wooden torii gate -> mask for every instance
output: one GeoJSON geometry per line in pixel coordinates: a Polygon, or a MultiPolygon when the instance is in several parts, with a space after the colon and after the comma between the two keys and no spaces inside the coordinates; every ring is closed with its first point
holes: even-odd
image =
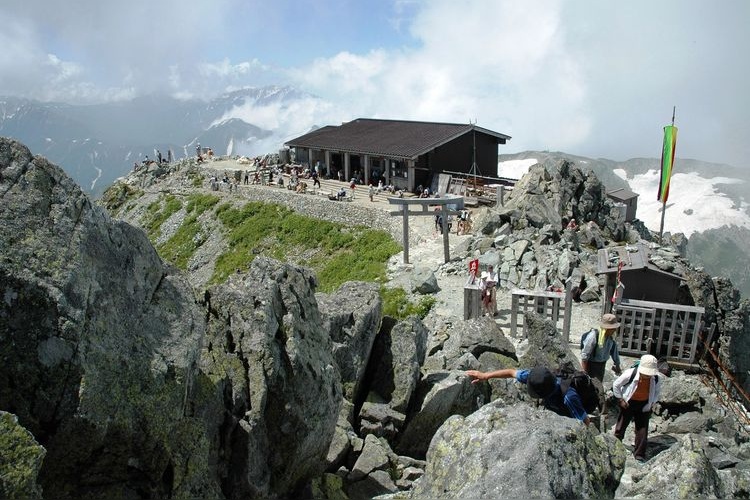
{"type": "Polygon", "coordinates": [[[448,216],[453,215],[457,215],[464,207],[464,198],[460,196],[445,195],[444,197],[438,198],[400,198],[388,197],[389,203],[398,207],[398,209],[389,213],[394,216],[402,215],[403,219],[403,233],[404,263],[409,264],[409,237],[408,220],[409,216],[429,216],[442,215],[442,227],[445,263],[449,262],[450,258],[449,251],[448,220],[448,216]],[[431,206],[440,206],[440,211],[430,211],[431,206]],[[415,206],[416,210],[411,210],[409,206],[415,206]]]}

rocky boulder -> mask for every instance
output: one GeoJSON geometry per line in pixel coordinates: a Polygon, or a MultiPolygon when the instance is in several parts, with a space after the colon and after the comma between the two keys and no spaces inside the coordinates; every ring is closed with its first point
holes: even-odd
{"type": "Polygon", "coordinates": [[[310,479],[323,473],[342,401],[342,393],[338,370],[332,352],[333,345],[326,329],[314,295],[315,277],[306,270],[265,258],[255,258],[247,274],[233,276],[224,284],[208,289],[204,300],[207,316],[207,334],[200,367],[210,381],[201,391],[215,387],[216,394],[224,399],[224,419],[211,418],[220,440],[219,457],[226,468],[223,489],[225,495],[232,498],[282,496],[293,494],[306,486],[310,479]]]}
{"type": "Polygon", "coordinates": [[[519,367],[524,368],[532,368],[536,366],[545,366],[552,369],[556,368],[566,363],[570,363],[578,367],[580,364],[568,345],[558,331],[555,324],[541,315],[529,312],[524,315],[528,341],[528,349],[519,358],[519,367]]]}
{"type": "Polygon", "coordinates": [[[142,230],[111,219],[103,209],[95,207],[64,172],[15,141],[0,139],[0,305],[0,409],[12,412],[48,452],[38,479],[45,491],[54,492],[58,498],[156,496],[219,496],[214,465],[210,462],[209,439],[201,422],[192,416],[188,398],[204,334],[203,318],[186,281],[172,268],[165,266],[142,230]]]}
{"type": "Polygon", "coordinates": [[[477,401],[483,394],[477,384],[472,384],[468,377],[461,372],[454,371],[450,372],[441,371],[426,374],[420,381],[410,404],[405,427],[397,442],[396,451],[401,454],[416,458],[423,458],[432,437],[439,427],[452,415],[468,415],[477,408],[477,401]]]}
{"type": "Polygon", "coordinates": [[[383,327],[375,342],[368,371],[369,391],[372,395],[371,398],[386,402],[394,411],[405,413],[412,395],[420,377],[420,368],[424,364],[426,353],[428,332],[424,324],[415,315],[386,328],[386,321],[383,322],[383,327]]]}
{"type": "Polygon", "coordinates": [[[317,293],[316,297],[324,329],[332,340],[334,358],[340,373],[345,397],[353,402],[358,394],[376,336],[380,327],[382,304],[377,285],[372,283],[350,282],[344,284],[335,292],[331,294],[317,293]]]}
{"type": "MultiPolygon", "coordinates": [[[[713,467],[704,450],[707,444],[704,440],[698,439],[694,436],[686,435],[677,443],[631,474],[632,482],[623,485],[616,493],[619,498],[647,497],[656,498],[734,498],[734,492],[725,492],[721,477],[713,467]]],[[[745,469],[744,484],[749,484],[750,474],[745,469]]],[[[746,488],[740,495],[744,497],[747,493],[746,488]]]]}
{"type": "Polygon", "coordinates": [[[453,416],[435,434],[427,453],[425,474],[415,485],[410,498],[471,498],[482,499],[551,498],[586,498],[613,497],[624,469],[627,451],[623,445],[612,436],[599,434],[592,426],[586,427],[579,422],[523,403],[507,407],[498,402],[485,405],[469,417],[453,416]]]}

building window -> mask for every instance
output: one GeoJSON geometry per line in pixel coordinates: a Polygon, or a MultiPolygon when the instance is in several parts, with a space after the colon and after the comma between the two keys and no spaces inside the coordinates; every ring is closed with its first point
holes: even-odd
{"type": "Polygon", "coordinates": [[[408,169],[403,161],[398,161],[392,160],[390,163],[390,173],[391,177],[408,178],[408,169]]]}

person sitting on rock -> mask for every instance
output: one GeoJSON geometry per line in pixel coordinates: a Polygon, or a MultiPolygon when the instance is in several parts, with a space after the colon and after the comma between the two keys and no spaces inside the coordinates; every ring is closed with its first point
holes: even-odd
{"type": "Polygon", "coordinates": [[[483,372],[475,370],[469,370],[464,373],[471,378],[473,383],[494,378],[515,378],[517,382],[525,384],[530,397],[543,400],[544,407],[560,415],[576,419],[587,425],[590,423],[590,418],[584,407],[583,400],[574,387],[570,386],[563,395],[559,379],[548,369],[544,367],[536,367],[532,369],[502,369],[490,372],[483,372]]]}

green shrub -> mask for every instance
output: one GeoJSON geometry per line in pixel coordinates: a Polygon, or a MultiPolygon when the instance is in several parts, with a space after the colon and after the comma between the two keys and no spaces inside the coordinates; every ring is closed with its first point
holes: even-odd
{"type": "Polygon", "coordinates": [[[114,213],[126,203],[139,197],[144,193],[142,191],[123,182],[116,182],[104,192],[101,198],[101,202],[108,211],[114,213]]]}
{"type": "Polygon", "coordinates": [[[435,303],[436,299],[432,296],[423,296],[415,303],[408,300],[406,291],[402,288],[387,288],[381,285],[380,292],[381,298],[383,301],[383,315],[392,317],[396,319],[403,319],[416,314],[421,320],[427,315],[435,303]]]}

